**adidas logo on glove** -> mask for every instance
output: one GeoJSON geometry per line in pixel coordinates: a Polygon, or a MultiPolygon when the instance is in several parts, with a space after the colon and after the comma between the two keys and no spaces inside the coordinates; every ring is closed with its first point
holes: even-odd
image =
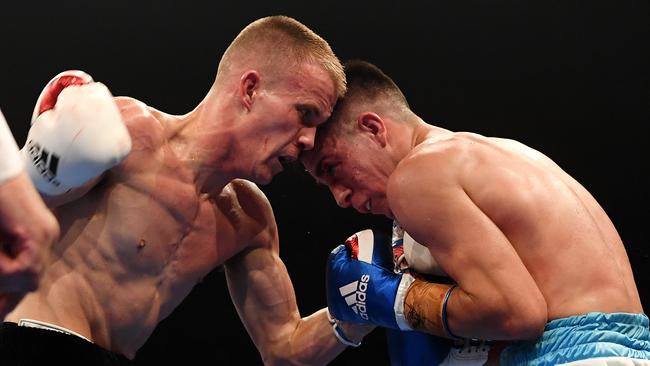
{"type": "Polygon", "coordinates": [[[366,305],[366,293],[370,276],[366,274],[361,276],[360,280],[352,282],[339,288],[340,293],[345,299],[348,306],[351,306],[352,310],[364,320],[368,320],[366,305]]]}
{"type": "Polygon", "coordinates": [[[27,153],[31,159],[36,170],[42,177],[43,179],[57,187],[61,184],[57,177],[57,173],[60,157],[56,154],[52,153],[37,143],[30,139],[27,141],[26,148],[27,153]]]}
{"type": "Polygon", "coordinates": [[[393,272],[393,252],[390,244],[390,238],[378,232],[368,229],[355,234],[332,251],[328,260],[326,277],[327,289],[328,308],[334,318],[340,321],[370,324],[395,329],[411,329],[402,316],[405,291],[413,280],[411,276],[393,272]]]}

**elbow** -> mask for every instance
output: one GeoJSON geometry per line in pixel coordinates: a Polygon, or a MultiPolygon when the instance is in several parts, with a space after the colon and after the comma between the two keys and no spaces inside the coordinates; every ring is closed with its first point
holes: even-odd
{"type": "Polygon", "coordinates": [[[547,309],[545,301],[538,302],[524,306],[509,308],[506,313],[502,313],[500,322],[501,330],[504,339],[509,340],[533,340],[538,338],[543,334],[547,321],[547,309]]]}
{"type": "Polygon", "coordinates": [[[534,316],[528,315],[525,317],[511,317],[504,322],[504,327],[503,332],[506,339],[513,340],[534,340],[538,338],[543,334],[546,324],[546,316],[534,316]]]}

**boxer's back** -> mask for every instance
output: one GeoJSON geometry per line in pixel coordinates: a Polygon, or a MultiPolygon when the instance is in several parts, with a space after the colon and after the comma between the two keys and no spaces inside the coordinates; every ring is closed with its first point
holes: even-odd
{"type": "MultiPolygon", "coordinates": [[[[160,320],[170,314],[198,281],[217,265],[240,250],[232,233],[224,232],[231,229],[211,198],[198,193],[190,172],[182,166],[174,151],[174,143],[170,140],[175,134],[173,117],[164,115],[132,99],[118,97],[117,102],[132,139],[133,147],[127,159],[113,169],[90,191],[78,199],[57,208],[56,212],[61,225],[61,241],[55,245],[49,267],[37,292],[28,296],[8,320],[17,321],[21,318],[33,318],[67,328],[85,336],[101,346],[131,357],[146,340],[160,320]]],[[[220,198],[233,199],[235,195],[226,189],[220,198]]]]}
{"type": "MultiPolygon", "coordinates": [[[[460,175],[462,186],[475,204],[497,225],[513,246],[538,285],[547,302],[549,320],[592,311],[611,312],[642,312],[640,301],[624,246],[614,226],[604,211],[587,190],[543,154],[512,140],[488,138],[473,134],[459,133],[449,140],[418,148],[421,152],[445,155],[444,161],[452,161],[464,170],[460,175]]],[[[484,255],[490,255],[487,247],[484,255]]]]}

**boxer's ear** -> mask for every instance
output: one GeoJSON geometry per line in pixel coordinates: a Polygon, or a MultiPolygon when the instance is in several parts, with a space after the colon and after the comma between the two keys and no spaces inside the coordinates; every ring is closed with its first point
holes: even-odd
{"type": "Polygon", "coordinates": [[[357,123],[359,128],[362,133],[370,133],[373,139],[379,143],[383,147],[385,147],[387,142],[386,132],[386,128],[384,120],[378,115],[372,112],[364,112],[359,114],[357,118],[357,123]]]}
{"type": "Polygon", "coordinates": [[[239,95],[245,108],[248,110],[250,110],[255,98],[260,82],[260,78],[259,73],[255,70],[249,70],[242,74],[240,79],[239,90],[239,95]]]}

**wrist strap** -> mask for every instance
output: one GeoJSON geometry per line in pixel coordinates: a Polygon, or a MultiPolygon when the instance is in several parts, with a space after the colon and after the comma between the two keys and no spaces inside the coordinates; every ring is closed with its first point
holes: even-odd
{"type": "Polygon", "coordinates": [[[443,330],[450,338],[455,339],[461,339],[452,333],[450,329],[448,324],[447,313],[447,306],[449,298],[452,292],[456,287],[458,285],[452,285],[447,291],[445,295],[444,299],[442,303],[442,309],[441,314],[442,326],[443,330]]]}

